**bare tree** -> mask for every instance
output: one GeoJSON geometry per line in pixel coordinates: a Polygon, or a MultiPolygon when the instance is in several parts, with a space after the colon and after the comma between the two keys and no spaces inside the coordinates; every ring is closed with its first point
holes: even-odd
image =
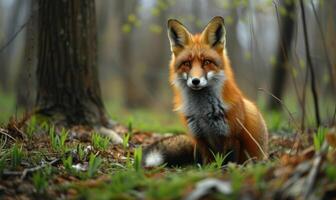
{"type": "Polygon", "coordinates": [[[70,125],[76,124],[101,125],[109,125],[102,100],[97,70],[97,44],[95,9],[95,5],[94,0],[51,1],[47,0],[38,0],[39,7],[38,26],[39,35],[38,40],[38,57],[39,59],[37,67],[37,96],[36,103],[38,113],[53,117],[57,120],[63,121],[70,125]]]}
{"type": "MultiPolygon", "coordinates": [[[[282,0],[282,4],[286,12],[285,14],[280,16],[280,20],[281,24],[280,27],[280,37],[278,42],[277,57],[275,66],[274,66],[272,74],[271,93],[278,98],[282,99],[284,92],[286,79],[288,74],[287,64],[288,62],[291,49],[291,43],[293,39],[295,20],[296,5],[294,0],[286,1],[288,0],[282,0]]],[[[280,109],[281,105],[272,97],[270,97],[268,103],[268,107],[271,109],[280,109]]]]}

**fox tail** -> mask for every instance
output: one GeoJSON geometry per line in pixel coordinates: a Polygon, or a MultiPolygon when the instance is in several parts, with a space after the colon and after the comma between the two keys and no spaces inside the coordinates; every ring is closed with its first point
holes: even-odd
{"type": "Polygon", "coordinates": [[[165,138],[154,143],[150,145],[146,148],[144,150],[142,164],[145,167],[153,167],[165,164],[170,167],[175,166],[181,166],[196,163],[201,163],[201,159],[200,154],[196,148],[194,142],[192,138],[186,135],[176,135],[178,136],[173,136],[165,138]]]}

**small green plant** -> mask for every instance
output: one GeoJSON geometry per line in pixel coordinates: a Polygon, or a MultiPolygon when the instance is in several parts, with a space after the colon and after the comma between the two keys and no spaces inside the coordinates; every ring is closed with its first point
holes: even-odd
{"type": "Polygon", "coordinates": [[[66,158],[63,158],[62,161],[64,167],[66,171],[68,171],[70,173],[74,172],[73,171],[72,164],[73,166],[73,160],[71,155],[66,158]]]}
{"type": "Polygon", "coordinates": [[[91,140],[92,142],[93,147],[94,147],[100,150],[105,150],[107,149],[110,142],[110,138],[101,136],[101,135],[97,133],[93,133],[92,136],[91,140]]]}
{"type": "Polygon", "coordinates": [[[34,173],[32,178],[33,184],[37,192],[41,194],[41,193],[45,192],[45,190],[48,186],[48,180],[51,174],[51,170],[52,171],[50,166],[48,166],[42,171],[38,171],[34,173]]]}
{"type": "Polygon", "coordinates": [[[325,136],[327,129],[322,127],[319,127],[317,132],[313,137],[313,141],[315,150],[318,151],[320,150],[324,142],[325,138],[325,136]]]}
{"type": "Polygon", "coordinates": [[[244,177],[241,169],[240,166],[233,163],[229,163],[228,166],[228,174],[230,174],[230,179],[232,184],[232,188],[235,193],[240,191],[241,188],[243,183],[244,177]]]}
{"type": "Polygon", "coordinates": [[[89,160],[89,164],[87,173],[88,177],[92,177],[96,174],[100,167],[102,163],[102,159],[99,157],[93,154],[91,154],[89,160]]]}
{"type": "Polygon", "coordinates": [[[65,142],[68,136],[68,131],[63,128],[61,131],[60,135],[56,134],[55,132],[55,128],[53,125],[49,130],[49,134],[52,148],[57,151],[66,152],[67,148],[66,147],[65,142]]]}
{"type": "Polygon", "coordinates": [[[50,127],[47,121],[43,121],[40,126],[42,130],[48,131],[49,129],[50,131],[50,127]]]}
{"type": "Polygon", "coordinates": [[[135,170],[135,171],[140,172],[142,168],[141,162],[142,160],[142,149],[143,148],[139,147],[135,149],[134,152],[134,161],[133,166],[135,170]]]}
{"type": "Polygon", "coordinates": [[[333,165],[333,164],[329,164],[326,166],[326,170],[325,171],[328,178],[331,182],[335,182],[336,180],[336,166],[333,165]]]}
{"type": "Polygon", "coordinates": [[[83,145],[79,143],[77,146],[77,151],[78,157],[80,161],[83,161],[85,157],[85,153],[83,145]]]}
{"type": "Polygon", "coordinates": [[[133,123],[131,119],[130,119],[128,123],[128,133],[131,134],[133,133],[133,123]]]}
{"type": "Polygon", "coordinates": [[[36,130],[37,122],[35,114],[34,116],[32,116],[27,126],[27,133],[28,139],[32,139],[33,135],[36,130]]]}
{"type": "Polygon", "coordinates": [[[124,149],[126,149],[129,145],[130,134],[131,135],[130,133],[126,133],[125,135],[124,133],[123,139],[123,143],[122,144],[124,149]]]}
{"type": "Polygon", "coordinates": [[[127,169],[132,169],[133,167],[133,159],[131,158],[130,151],[127,151],[126,161],[125,165],[127,169]]]}
{"type": "Polygon", "coordinates": [[[12,168],[15,168],[20,165],[23,157],[22,146],[20,146],[20,148],[18,144],[14,144],[14,145],[11,150],[11,164],[12,168]]]}
{"type": "Polygon", "coordinates": [[[214,158],[214,163],[213,161],[210,165],[210,168],[215,169],[221,169],[223,165],[225,160],[232,152],[229,152],[225,155],[222,154],[220,153],[213,154],[215,153],[211,152],[214,158]]]}

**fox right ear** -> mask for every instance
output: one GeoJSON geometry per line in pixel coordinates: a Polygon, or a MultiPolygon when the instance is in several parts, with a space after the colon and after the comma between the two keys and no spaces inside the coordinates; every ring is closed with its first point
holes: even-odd
{"type": "Polygon", "coordinates": [[[177,20],[173,19],[169,19],[171,20],[168,20],[168,36],[170,43],[171,51],[175,54],[176,54],[181,50],[189,43],[191,36],[187,29],[184,26],[184,25],[177,20]]]}

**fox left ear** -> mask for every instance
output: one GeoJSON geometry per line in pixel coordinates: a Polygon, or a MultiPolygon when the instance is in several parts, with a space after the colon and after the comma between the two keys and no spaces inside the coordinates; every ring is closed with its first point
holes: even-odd
{"type": "Polygon", "coordinates": [[[218,16],[212,19],[205,28],[202,33],[202,37],[204,42],[210,45],[211,47],[216,49],[217,50],[223,50],[225,47],[226,40],[225,38],[226,30],[225,32],[224,20],[222,17],[218,16]]]}
{"type": "Polygon", "coordinates": [[[187,29],[185,28],[183,24],[178,21],[174,19],[170,19],[169,21],[168,19],[168,35],[170,43],[171,49],[171,51],[175,54],[176,54],[186,46],[190,41],[191,36],[187,29]]]}

